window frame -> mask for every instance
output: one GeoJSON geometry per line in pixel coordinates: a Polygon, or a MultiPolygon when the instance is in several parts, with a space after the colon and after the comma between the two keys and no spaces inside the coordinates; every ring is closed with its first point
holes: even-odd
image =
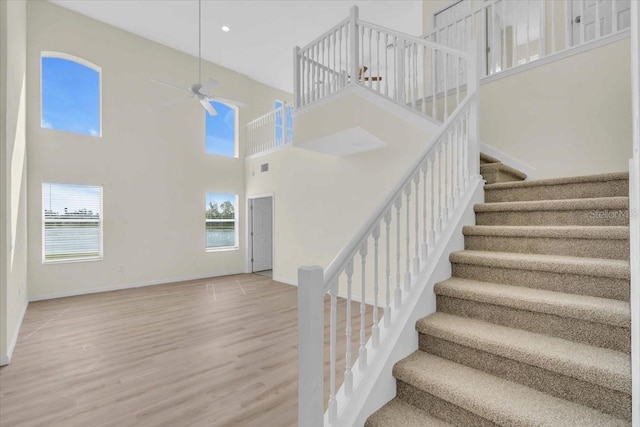
{"type": "Polygon", "coordinates": [[[87,60],[67,53],[54,51],[40,51],[40,76],[39,80],[40,100],[40,129],[44,129],[61,132],[71,133],[76,135],[80,135],[97,138],[102,138],[103,134],[103,102],[102,67],[99,66],[87,60]],[[94,135],[76,132],[67,131],[62,129],[50,128],[42,126],[43,118],[43,72],[42,61],[44,57],[49,58],[56,58],[71,61],[91,69],[98,73],[98,94],[99,98],[98,102],[99,106],[99,125],[98,134],[94,135]]]}
{"type": "MultiPolygon", "coordinates": [[[[208,112],[204,112],[205,116],[204,135],[204,150],[206,155],[214,156],[219,157],[226,158],[230,159],[239,158],[239,107],[232,104],[225,103],[214,99],[209,103],[216,103],[221,104],[228,108],[232,109],[234,112],[234,152],[233,156],[228,156],[220,154],[213,153],[207,152],[207,119],[209,116],[208,112]]],[[[222,193],[213,193],[216,194],[224,194],[222,193]]],[[[212,106],[215,108],[215,105],[212,106]]]]}
{"type": "Polygon", "coordinates": [[[205,195],[205,227],[204,240],[205,252],[218,252],[239,250],[239,213],[238,209],[239,199],[239,195],[235,193],[226,193],[207,191],[205,195]],[[233,222],[234,226],[234,245],[215,247],[207,247],[207,224],[211,222],[233,222]],[[228,219],[206,219],[206,202],[209,195],[220,196],[232,196],[235,198],[234,205],[234,217],[232,220],[228,219]]]}
{"type": "Polygon", "coordinates": [[[55,264],[70,263],[85,262],[100,261],[104,259],[104,187],[100,184],[81,184],[57,182],[42,182],[41,191],[41,224],[42,230],[41,234],[42,264],[55,264]],[[59,185],[81,186],[92,187],[96,187],[100,188],[100,205],[99,228],[99,236],[100,240],[99,251],[99,255],[95,256],[76,257],[72,257],[56,259],[46,259],[46,221],[44,201],[44,189],[45,185],[53,185],[59,185]]]}

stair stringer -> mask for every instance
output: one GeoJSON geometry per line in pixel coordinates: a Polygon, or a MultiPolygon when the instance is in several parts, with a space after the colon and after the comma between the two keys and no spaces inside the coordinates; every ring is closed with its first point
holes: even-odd
{"type": "MultiPolygon", "coordinates": [[[[396,312],[388,329],[382,327],[380,341],[386,344],[377,351],[373,350],[371,339],[367,342],[367,351],[372,362],[367,368],[367,376],[363,378],[360,371],[354,369],[354,383],[358,385],[349,399],[344,396],[344,386],[337,393],[339,427],[362,427],[368,417],[396,395],[396,381],[392,374],[394,364],[418,349],[418,334],[414,326],[418,319],[436,311],[436,297],[433,289],[435,284],[451,276],[451,265],[449,261],[449,255],[464,248],[464,237],[461,229],[466,225],[475,225],[474,205],[484,201],[483,179],[479,176],[470,185],[469,190],[452,216],[450,226],[445,230],[434,250],[415,281],[409,293],[402,293],[403,301],[411,301],[400,313],[396,312]]],[[[327,414],[323,425],[329,426],[327,414]]]]}

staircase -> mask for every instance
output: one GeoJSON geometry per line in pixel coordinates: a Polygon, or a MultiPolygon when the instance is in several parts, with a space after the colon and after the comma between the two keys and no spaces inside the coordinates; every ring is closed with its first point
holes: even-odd
{"type": "Polygon", "coordinates": [[[453,277],[436,285],[437,312],[418,320],[419,350],[397,363],[393,371],[397,384],[397,396],[370,417],[366,427],[461,426],[631,426],[631,380],[629,283],[628,174],[614,174],[533,181],[524,181],[525,175],[483,154],[480,170],[485,178],[485,203],[475,207],[477,225],[464,228],[465,250],[450,255],[453,277]]]}

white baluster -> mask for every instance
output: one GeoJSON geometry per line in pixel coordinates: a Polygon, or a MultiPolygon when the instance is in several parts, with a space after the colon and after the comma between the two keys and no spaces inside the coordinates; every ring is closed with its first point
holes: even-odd
{"type": "Polygon", "coordinates": [[[329,411],[329,424],[335,424],[337,420],[336,382],[336,342],[337,320],[337,305],[338,281],[331,286],[330,293],[330,343],[330,394],[328,407],[329,411]]]}
{"type": "Polygon", "coordinates": [[[429,235],[429,247],[433,248],[435,242],[436,220],[436,212],[435,197],[436,189],[435,160],[435,150],[430,159],[431,186],[430,197],[431,201],[430,206],[430,217],[431,225],[429,235]]]}
{"type": "Polygon", "coordinates": [[[446,157],[446,174],[448,178],[447,195],[448,195],[447,202],[447,220],[453,214],[454,208],[454,193],[453,170],[454,172],[453,163],[453,140],[452,133],[450,130],[448,133],[448,139],[445,143],[445,147],[446,149],[445,153],[446,157]]]}
{"type": "MultiPolygon", "coordinates": [[[[342,63],[342,39],[343,27],[340,27],[338,31],[338,58],[340,62],[341,65],[342,63]]],[[[341,80],[339,83],[339,88],[343,88],[345,84],[346,83],[341,80]]],[[[342,74],[342,68],[341,66],[336,69],[339,70],[342,74]]],[[[345,67],[345,69],[348,69],[348,62],[347,60],[345,67]]]]}
{"type": "Polygon", "coordinates": [[[390,247],[390,233],[391,213],[391,209],[385,213],[384,219],[386,234],[385,233],[386,241],[386,255],[385,286],[385,297],[384,320],[384,325],[387,329],[390,325],[390,319],[391,313],[390,300],[391,278],[391,270],[390,247]]]}
{"type": "Polygon", "coordinates": [[[551,10],[551,48],[550,50],[552,54],[555,53],[556,49],[556,44],[555,25],[556,27],[555,20],[555,14],[556,2],[553,2],[549,3],[551,10]]]}
{"type": "Polygon", "coordinates": [[[584,43],[586,38],[585,33],[584,20],[585,22],[584,13],[584,0],[580,0],[579,5],[580,3],[580,16],[579,29],[580,35],[579,39],[580,41],[580,45],[584,43]]]}
{"type": "Polygon", "coordinates": [[[422,85],[423,89],[422,100],[422,114],[425,115],[427,114],[426,106],[427,100],[428,83],[427,78],[427,49],[426,45],[423,45],[422,50],[422,65],[423,69],[422,76],[422,85]]]}
{"type": "Polygon", "coordinates": [[[360,332],[359,363],[360,371],[365,371],[367,364],[366,335],[366,307],[365,303],[366,295],[366,258],[368,250],[367,244],[369,240],[365,239],[365,241],[361,246],[359,252],[361,259],[361,286],[360,309],[360,332]]]}
{"type": "Polygon", "coordinates": [[[347,276],[347,290],[346,313],[346,342],[345,365],[344,385],[345,389],[345,394],[347,397],[351,396],[353,389],[352,360],[352,322],[351,306],[352,298],[353,260],[350,260],[345,267],[345,272],[347,276]]]}
{"type": "Polygon", "coordinates": [[[373,70],[374,72],[373,66],[374,66],[373,62],[372,51],[372,30],[370,27],[368,32],[369,52],[369,88],[373,88],[373,70]]]}
{"type": "Polygon", "coordinates": [[[530,20],[531,16],[530,5],[530,0],[526,0],[526,29],[527,33],[526,40],[526,59],[525,63],[529,63],[531,55],[530,54],[530,20]]]}
{"type": "Polygon", "coordinates": [[[415,243],[415,247],[413,263],[413,274],[416,278],[418,276],[420,268],[420,250],[419,227],[419,192],[420,174],[418,170],[414,176],[413,180],[414,184],[415,203],[415,233],[414,237],[415,243]]]}
{"type": "Polygon", "coordinates": [[[518,1],[513,1],[514,14],[513,37],[513,43],[512,52],[513,62],[512,66],[514,67],[518,66],[518,22],[519,22],[518,17],[518,1]]]}
{"type": "MultiPolygon", "coordinates": [[[[377,70],[377,74],[378,78],[376,86],[377,86],[377,91],[380,92],[381,84],[381,80],[382,76],[380,73],[380,31],[376,31],[376,56],[377,70]]],[[[386,79],[387,75],[386,71],[385,74],[384,78],[386,79]]]]}
{"type": "Polygon", "coordinates": [[[431,78],[432,94],[432,118],[437,121],[437,98],[436,96],[437,92],[437,85],[438,71],[437,73],[438,61],[437,62],[438,51],[435,49],[431,49],[431,62],[432,74],[431,78]]]}
{"type": "Polygon", "coordinates": [[[546,50],[546,29],[544,26],[544,20],[546,13],[546,9],[544,0],[537,0],[539,12],[538,17],[538,59],[544,58],[546,50]]]}
{"type": "Polygon", "coordinates": [[[501,59],[502,57],[501,64],[501,70],[503,71],[508,68],[507,65],[507,47],[506,49],[507,44],[506,33],[507,33],[506,28],[507,30],[506,21],[506,0],[501,0],[502,10],[502,26],[501,30],[502,32],[502,36],[501,59]]]}
{"type": "Polygon", "coordinates": [[[379,282],[379,250],[380,224],[378,221],[372,231],[372,236],[374,240],[374,301],[373,314],[372,337],[372,344],[374,349],[377,349],[379,345],[379,321],[378,304],[379,282]]]}
{"type": "Polygon", "coordinates": [[[460,64],[461,58],[457,56],[454,56],[455,62],[456,86],[456,109],[460,103],[460,84],[459,80],[460,70],[461,69],[460,64]]]}
{"type": "Polygon", "coordinates": [[[389,41],[389,35],[385,34],[384,52],[385,60],[385,69],[387,72],[385,76],[384,83],[384,90],[385,96],[389,96],[388,89],[388,75],[389,77],[388,68],[388,48],[387,48],[389,41]]]}
{"type": "Polygon", "coordinates": [[[358,72],[356,76],[356,80],[364,86],[367,82],[364,80],[366,72],[364,72],[365,62],[365,57],[364,59],[365,51],[365,30],[363,26],[359,27],[360,32],[359,35],[361,43],[360,50],[360,66],[358,72]]]}
{"type": "Polygon", "coordinates": [[[398,196],[395,202],[396,214],[396,288],[395,293],[394,302],[396,309],[400,309],[401,305],[401,247],[400,232],[401,228],[400,219],[400,212],[402,201],[401,196],[398,196]]]}
{"type": "Polygon", "coordinates": [[[611,28],[612,34],[617,32],[618,30],[618,23],[616,6],[617,0],[613,0],[612,2],[611,0],[611,5],[612,9],[611,14],[612,23],[611,28]]]}
{"type": "Polygon", "coordinates": [[[405,289],[406,291],[410,290],[411,282],[411,274],[410,265],[411,261],[410,256],[410,206],[411,186],[409,182],[405,188],[404,192],[406,199],[406,234],[405,239],[406,243],[405,262],[405,273],[404,277],[405,289]]]}
{"type": "Polygon", "coordinates": [[[428,241],[427,224],[427,178],[428,160],[423,163],[421,168],[423,176],[423,226],[422,247],[421,254],[426,263],[428,257],[429,251],[428,241]]]}
{"type": "Polygon", "coordinates": [[[445,122],[448,117],[448,77],[449,71],[448,67],[449,57],[449,53],[443,52],[444,54],[444,118],[445,122]]]}
{"type": "Polygon", "coordinates": [[[601,37],[601,30],[600,13],[599,9],[600,9],[599,5],[600,1],[596,0],[594,5],[595,9],[596,31],[595,38],[598,39],[601,37]]]}
{"type": "Polygon", "coordinates": [[[419,54],[419,50],[418,46],[415,42],[413,45],[413,50],[414,82],[414,94],[413,92],[414,105],[417,101],[419,96],[418,77],[419,68],[418,64],[419,54]]]}
{"type": "Polygon", "coordinates": [[[437,209],[438,219],[436,224],[437,228],[436,230],[438,237],[442,230],[444,215],[444,207],[442,195],[443,173],[442,150],[442,139],[437,143],[439,144],[436,150],[437,156],[436,156],[438,167],[438,184],[437,182],[438,193],[437,197],[438,201],[438,211],[437,209]]]}

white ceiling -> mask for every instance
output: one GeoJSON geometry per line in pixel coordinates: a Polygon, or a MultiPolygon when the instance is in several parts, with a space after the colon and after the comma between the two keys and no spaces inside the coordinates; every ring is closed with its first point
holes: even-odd
{"type": "MultiPolygon", "coordinates": [[[[292,93],[292,53],[294,45],[303,46],[323,33],[348,15],[350,7],[355,3],[359,6],[361,19],[414,35],[421,35],[422,15],[421,0],[371,0],[365,1],[343,0],[232,0],[202,0],[202,53],[204,59],[242,73],[256,80],[292,93]],[[223,25],[229,26],[232,30],[226,33],[220,30],[223,25]]],[[[198,52],[198,2],[194,0],[49,0],[54,3],[106,23],[168,46],[196,56],[198,52]]]]}

